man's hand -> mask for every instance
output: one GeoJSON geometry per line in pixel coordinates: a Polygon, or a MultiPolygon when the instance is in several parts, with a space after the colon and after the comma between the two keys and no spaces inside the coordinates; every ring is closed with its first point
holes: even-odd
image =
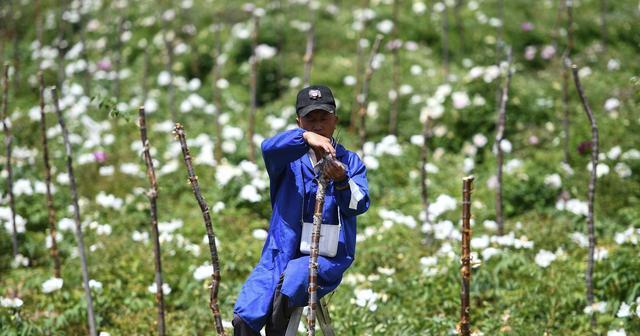
{"type": "Polygon", "coordinates": [[[303,133],[303,137],[310,147],[312,147],[315,151],[331,155],[333,157],[335,157],[335,149],[331,143],[331,139],[310,131],[306,131],[303,133]]]}
{"type": "Polygon", "coordinates": [[[325,164],[324,169],[324,173],[331,179],[337,182],[343,182],[347,177],[346,170],[343,164],[339,161],[335,159],[331,158],[325,164]]]}

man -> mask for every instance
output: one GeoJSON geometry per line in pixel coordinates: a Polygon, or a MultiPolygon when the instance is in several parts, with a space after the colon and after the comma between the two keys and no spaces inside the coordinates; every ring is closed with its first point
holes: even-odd
{"type": "Polygon", "coordinates": [[[331,90],[325,86],[317,85],[302,89],[297,95],[296,106],[298,128],[280,133],[262,143],[263,157],[270,180],[270,192],[272,211],[269,231],[259,262],[242,288],[234,309],[234,336],[257,335],[265,324],[267,336],[284,335],[290,317],[295,307],[307,306],[308,300],[309,255],[300,253],[302,222],[312,222],[320,167],[324,166],[324,175],[329,181],[327,185],[322,219],[324,224],[341,224],[337,254],[333,257],[318,256],[318,294],[319,298],[335,289],[341,281],[343,274],[355,259],[356,227],[356,216],[365,212],[369,206],[368,186],[365,166],[355,153],[347,150],[332,137],[338,121],[335,101],[331,90]],[[330,156],[325,164],[319,164],[326,154],[330,156]]]}

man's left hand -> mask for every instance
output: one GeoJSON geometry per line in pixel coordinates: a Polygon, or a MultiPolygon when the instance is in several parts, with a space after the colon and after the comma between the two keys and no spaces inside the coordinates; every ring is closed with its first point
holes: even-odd
{"type": "Polygon", "coordinates": [[[347,177],[346,170],[343,164],[339,161],[335,159],[329,159],[324,168],[324,172],[327,177],[337,182],[343,182],[347,177]]]}

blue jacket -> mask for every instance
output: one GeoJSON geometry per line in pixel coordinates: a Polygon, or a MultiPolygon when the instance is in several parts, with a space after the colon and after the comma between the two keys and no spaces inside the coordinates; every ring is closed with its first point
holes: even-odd
{"type": "MultiPolygon", "coordinates": [[[[301,254],[299,250],[302,226],[301,219],[308,223],[312,221],[317,185],[314,180],[315,172],[308,154],[310,147],[303,138],[304,129],[299,128],[286,131],[266,140],[262,144],[263,157],[270,180],[270,191],[272,210],[269,230],[260,260],[243,286],[234,308],[234,313],[238,315],[255,331],[261,330],[271,313],[271,305],[280,276],[284,271],[284,281],[280,292],[287,296],[291,306],[305,306],[308,302],[308,274],[309,256],[301,254]]],[[[356,154],[337,144],[336,149],[336,158],[346,165],[348,178],[343,184],[349,184],[350,188],[336,190],[333,181],[329,183],[326,192],[323,213],[323,223],[338,224],[338,210],[342,223],[337,255],[332,258],[318,257],[319,270],[318,293],[319,298],[335,289],[342,280],[342,275],[354,260],[356,240],[356,216],[365,212],[370,205],[365,166],[356,154]]]]}

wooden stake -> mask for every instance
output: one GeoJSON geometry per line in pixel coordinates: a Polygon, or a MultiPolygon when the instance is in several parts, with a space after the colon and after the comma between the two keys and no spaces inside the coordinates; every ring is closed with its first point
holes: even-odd
{"type": "Polygon", "coordinates": [[[316,194],[316,199],[314,211],[309,262],[309,285],[308,289],[309,295],[309,310],[307,314],[308,336],[315,336],[315,328],[316,314],[318,302],[317,290],[318,286],[318,261],[322,220],[322,215],[324,206],[325,194],[328,181],[324,174],[324,165],[332,159],[330,156],[326,155],[320,167],[320,175],[317,180],[318,182],[318,188],[316,194]]]}
{"type": "Polygon", "coordinates": [[[40,114],[41,120],[40,124],[41,136],[41,140],[43,148],[43,156],[45,175],[46,197],[46,201],[48,212],[48,216],[51,244],[50,251],[54,266],[54,276],[57,278],[61,278],[61,265],[57,245],[57,239],[56,214],[51,191],[51,178],[48,143],[46,132],[46,120],[44,94],[45,86],[42,72],[38,71],[39,85],[40,107],[40,114]]]}
{"type": "Polygon", "coordinates": [[[96,336],[96,325],[93,308],[93,302],[89,284],[89,278],[86,255],[84,248],[84,244],[80,216],[80,211],[78,201],[78,196],[75,177],[73,170],[72,150],[67,128],[66,129],[64,118],[60,109],[58,99],[57,89],[55,87],[51,90],[54,101],[54,105],[58,119],[59,124],[62,130],[64,141],[67,160],[67,168],[72,196],[72,204],[74,209],[75,231],[79,255],[81,259],[81,263],[83,283],[85,294],[85,298],[87,302],[87,312],[88,316],[89,332],[91,336],[96,336]]]}
{"type": "MultiPolygon", "coordinates": [[[[594,208],[596,188],[597,170],[599,151],[599,134],[597,124],[592,111],[583,90],[578,73],[577,67],[574,63],[571,67],[574,80],[575,86],[586,114],[591,125],[592,134],[591,163],[591,173],[588,192],[588,214],[587,221],[589,248],[586,275],[585,275],[587,291],[587,301],[588,307],[592,305],[594,301],[593,274],[595,265],[594,258],[596,242],[594,216],[594,208]]],[[[595,332],[596,323],[595,314],[591,314],[591,327],[595,332]]]]}
{"type": "Polygon", "coordinates": [[[210,308],[213,314],[217,333],[220,335],[225,335],[219,308],[217,300],[219,287],[221,279],[220,269],[217,249],[209,209],[207,204],[202,196],[198,182],[198,178],[195,174],[191,159],[191,155],[187,146],[186,137],[183,126],[179,123],[175,123],[174,133],[180,142],[185,163],[188,173],[189,178],[188,180],[192,188],[195,197],[202,212],[207,234],[210,252],[210,256],[213,269],[212,278],[212,283],[210,289],[210,308]]]}
{"type": "Polygon", "coordinates": [[[157,208],[158,186],[153,163],[150,152],[150,145],[147,138],[146,119],[144,106],[139,108],[139,122],[141,139],[144,150],[144,159],[147,169],[147,174],[151,187],[148,193],[150,204],[151,226],[155,266],[156,300],[158,314],[157,319],[158,331],[158,335],[163,336],[165,335],[164,303],[163,292],[162,288],[163,284],[162,268],[157,215],[157,208]]]}
{"type": "Polygon", "coordinates": [[[17,231],[15,221],[15,200],[13,192],[13,185],[12,164],[11,160],[12,154],[12,150],[13,136],[7,120],[9,118],[8,111],[8,88],[9,84],[8,79],[8,75],[9,65],[5,63],[3,73],[3,91],[2,112],[1,116],[3,127],[3,131],[5,135],[4,144],[5,142],[6,157],[7,181],[7,190],[11,212],[12,236],[12,251],[14,259],[18,254],[18,246],[17,231]]]}
{"type": "Polygon", "coordinates": [[[471,210],[470,212],[471,198],[471,194],[473,190],[473,186],[474,176],[463,177],[462,223],[462,240],[461,275],[462,279],[461,286],[461,301],[460,322],[457,329],[462,336],[470,336],[470,293],[471,267],[470,244],[472,232],[470,226],[471,210]]]}

